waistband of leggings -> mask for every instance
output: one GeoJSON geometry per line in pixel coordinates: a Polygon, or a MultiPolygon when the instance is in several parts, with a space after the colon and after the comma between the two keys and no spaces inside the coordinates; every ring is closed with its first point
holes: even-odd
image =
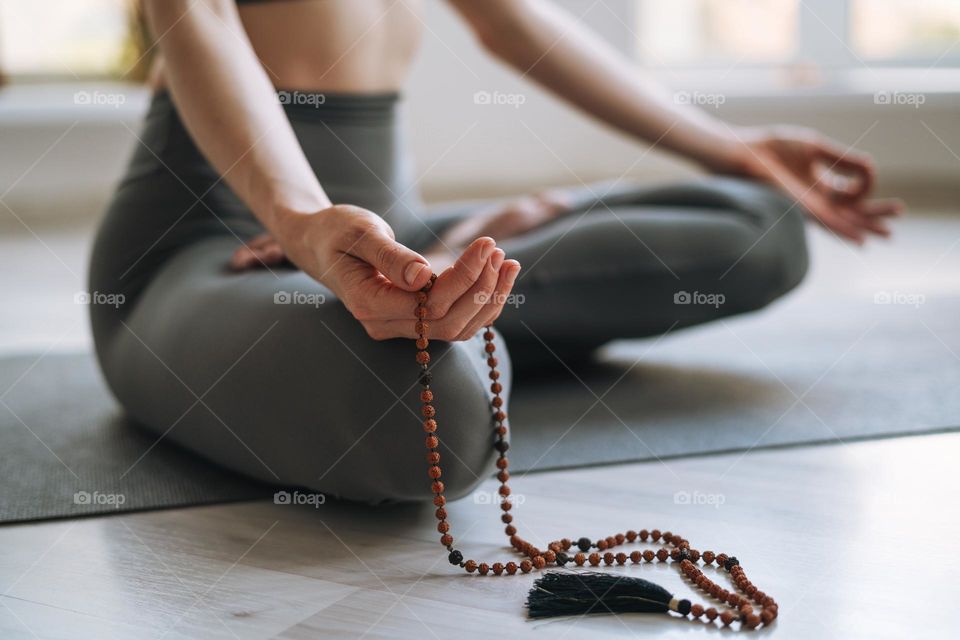
{"type": "MultiPolygon", "coordinates": [[[[277,89],[274,95],[291,121],[307,121],[314,120],[330,122],[368,124],[390,124],[393,120],[403,96],[398,92],[366,93],[349,93],[306,91],[291,89],[277,89]]],[[[171,94],[164,89],[154,94],[151,104],[152,111],[176,110],[171,94]]]]}

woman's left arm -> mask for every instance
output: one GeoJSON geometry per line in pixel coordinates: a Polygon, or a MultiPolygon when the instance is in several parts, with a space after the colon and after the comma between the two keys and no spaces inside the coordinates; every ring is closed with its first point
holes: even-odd
{"type": "Polygon", "coordinates": [[[619,53],[562,9],[545,0],[449,0],[468,22],[482,44],[490,53],[570,103],[603,122],[633,136],[690,159],[707,170],[717,173],[747,176],[773,184],[793,196],[819,222],[840,235],[860,244],[868,234],[889,235],[884,219],[903,210],[900,201],[867,199],[875,177],[870,157],[843,147],[811,130],[794,127],[752,128],[733,127],[689,104],[679,104],[672,95],[648,75],[628,63],[619,53]]]}

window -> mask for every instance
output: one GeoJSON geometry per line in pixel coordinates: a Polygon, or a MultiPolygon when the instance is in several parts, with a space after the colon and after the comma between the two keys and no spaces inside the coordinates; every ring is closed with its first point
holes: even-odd
{"type": "Polygon", "coordinates": [[[852,0],[851,5],[851,44],[856,54],[866,61],[884,61],[922,64],[926,65],[945,60],[956,65],[960,60],[960,2],[953,0],[852,0]]]}
{"type": "Polygon", "coordinates": [[[654,0],[641,0],[637,13],[640,57],[653,66],[695,65],[706,62],[711,64],[756,63],[764,64],[786,62],[795,56],[797,49],[797,14],[798,4],[796,0],[673,0],[669,2],[654,0]]]}
{"type": "Polygon", "coordinates": [[[134,0],[0,0],[0,70],[11,80],[68,80],[136,76],[141,70],[138,61],[144,49],[141,30],[138,26],[138,6],[134,0]]]}
{"type": "Polygon", "coordinates": [[[960,66],[960,0],[735,0],[637,0],[638,54],[646,65],[657,67],[748,67],[797,64],[812,65],[822,69],[844,69],[867,66],[960,66]]]}

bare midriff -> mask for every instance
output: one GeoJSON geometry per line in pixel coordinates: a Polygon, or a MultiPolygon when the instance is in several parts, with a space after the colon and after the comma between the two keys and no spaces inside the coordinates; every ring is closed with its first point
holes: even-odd
{"type": "MultiPolygon", "coordinates": [[[[255,51],[276,88],[345,93],[374,93],[398,91],[403,85],[420,41],[422,0],[268,0],[239,6],[240,18],[255,51]]],[[[156,89],[165,86],[162,58],[153,69],[151,83],[156,89]]]]}

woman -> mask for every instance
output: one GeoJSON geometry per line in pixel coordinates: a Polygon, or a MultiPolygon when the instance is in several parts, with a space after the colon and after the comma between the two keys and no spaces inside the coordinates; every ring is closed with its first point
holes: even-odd
{"type": "Polygon", "coordinates": [[[148,428],[222,465],[255,477],[367,502],[428,498],[415,405],[416,364],[409,338],[414,337],[414,293],[439,272],[430,300],[431,334],[444,344],[432,347],[447,495],[464,495],[492,470],[488,385],[478,329],[499,318],[503,386],[510,389],[508,352],[525,366],[546,353],[570,363],[611,339],[644,336],[762,307],[798,284],[807,267],[801,211],[852,242],[889,233],[884,220],[900,210],[897,202],[868,200],[874,172],[868,159],[806,130],[736,128],[668,99],[562,11],[545,0],[450,0],[488,52],[603,123],[694,161],[719,178],[666,188],[554,192],[423,216],[395,112],[401,87],[419,40],[421,3],[413,0],[286,0],[235,5],[227,0],[146,0],[146,12],[159,49],[155,94],[138,147],[95,241],[90,289],[125,294],[123,307],[95,306],[91,314],[99,360],[111,389],[130,415],[148,428]],[[683,304],[682,291],[723,294],[723,305],[683,304]]]}

